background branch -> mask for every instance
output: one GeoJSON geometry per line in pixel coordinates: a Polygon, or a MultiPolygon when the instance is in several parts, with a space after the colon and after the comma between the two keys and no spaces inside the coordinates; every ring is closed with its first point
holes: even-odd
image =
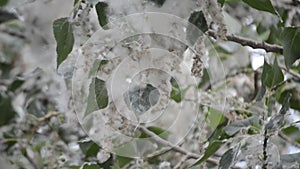
{"type": "Polygon", "coordinates": [[[7,34],[11,36],[16,37],[23,40],[26,40],[28,38],[26,36],[20,33],[12,31],[7,29],[2,29],[1,27],[0,32],[6,34],[7,34]]]}
{"type": "MultiPolygon", "coordinates": [[[[227,36],[226,34],[226,39],[230,41],[232,41],[240,44],[244,46],[249,46],[256,49],[257,48],[265,49],[268,52],[272,52],[276,53],[283,54],[283,47],[281,46],[270,44],[263,42],[260,43],[246,38],[237,36],[232,34],[228,34],[227,36]]],[[[215,38],[217,38],[218,37],[216,32],[212,30],[208,30],[207,34],[212,37],[215,38]]]]}
{"type": "Polygon", "coordinates": [[[283,65],[279,64],[279,67],[284,70],[284,71],[288,73],[294,77],[298,79],[300,79],[300,74],[299,74],[295,72],[290,69],[288,69],[283,65]]]}
{"type": "Polygon", "coordinates": [[[300,144],[296,142],[289,137],[284,134],[285,133],[279,132],[278,135],[279,137],[293,146],[298,147],[296,148],[300,148],[300,144]]]}
{"type": "Polygon", "coordinates": [[[187,159],[188,161],[188,156],[183,156],[180,160],[174,167],[174,169],[180,169],[182,166],[186,161],[187,159]]]}
{"type": "Polygon", "coordinates": [[[139,129],[144,133],[151,137],[156,141],[164,145],[172,148],[172,150],[173,150],[180,153],[188,156],[188,158],[190,158],[197,159],[201,157],[200,155],[190,152],[178,146],[173,144],[173,143],[168,142],[168,141],[163,139],[151,131],[147,129],[147,128],[143,126],[139,126],[139,129]]]}

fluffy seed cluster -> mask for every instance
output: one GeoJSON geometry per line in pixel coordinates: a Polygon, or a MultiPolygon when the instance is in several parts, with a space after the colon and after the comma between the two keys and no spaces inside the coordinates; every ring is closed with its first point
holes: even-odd
{"type": "Polygon", "coordinates": [[[226,25],[224,19],[224,17],[222,13],[222,10],[217,3],[217,1],[215,0],[206,0],[207,7],[208,11],[211,16],[213,20],[218,26],[218,30],[217,32],[220,38],[226,40],[226,36],[227,30],[226,25]]]}
{"type": "MultiPolygon", "coordinates": [[[[227,28],[224,20],[224,16],[223,16],[221,7],[218,5],[217,0],[199,0],[199,4],[203,5],[202,9],[203,9],[205,17],[208,21],[210,21],[214,22],[217,26],[217,34],[221,39],[226,40],[227,28]]],[[[193,58],[193,65],[191,71],[192,75],[196,77],[202,77],[203,67],[204,64],[202,58],[204,58],[206,51],[205,49],[204,36],[200,36],[196,42],[194,48],[195,52],[194,50],[195,55],[193,58]]]]}
{"type": "Polygon", "coordinates": [[[86,2],[82,2],[78,4],[78,8],[75,10],[73,18],[75,23],[74,31],[79,40],[80,46],[88,39],[89,39],[94,32],[93,28],[93,24],[90,20],[91,14],[92,5],[90,3],[86,2]]]}
{"type": "Polygon", "coordinates": [[[227,29],[226,26],[224,19],[223,13],[222,12],[222,8],[218,5],[217,0],[198,0],[200,1],[199,3],[204,5],[204,7],[203,8],[206,19],[210,20],[208,19],[210,18],[212,22],[214,22],[217,26],[217,31],[218,35],[221,39],[226,40],[227,29]]]}
{"type": "Polygon", "coordinates": [[[203,67],[203,63],[202,59],[206,52],[204,41],[204,36],[200,36],[197,40],[194,47],[195,52],[194,54],[193,61],[193,65],[191,71],[192,75],[196,77],[202,77],[203,67]]]}

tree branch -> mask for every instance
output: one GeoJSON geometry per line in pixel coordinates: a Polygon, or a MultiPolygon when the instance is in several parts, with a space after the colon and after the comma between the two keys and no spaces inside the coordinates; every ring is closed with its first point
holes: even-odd
{"type": "Polygon", "coordinates": [[[38,118],[34,117],[36,116],[31,116],[33,117],[37,120],[37,124],[33,126],[31,130],[31,134],[28,136],[28,140],[32,140],[32,137],[33,139],[35,133],[38,129],[42,123],[48,120],[53,117],[55,117],[59,115],[60,115],[60,113],[55,111],[52,111],[48,112],[45,116],[38,118]]]}
{"type": "Polygon", "coordinates": [[[279,67],[294,77],[298,79],[300,79],[300,74],[299,74],[295,72],[290,69],[286,68],[284,65],[279,64],[279,67]]]}
{"type": "Polygon", "coordinates": [[[285,133],[279,132],[278,135],[279,137],[293,146],[298,147],[296,148],[300,148],[300,144],[296,142],[284,134],[285,133]]]}
{"type": "MultiPolygon", "coordinates": [[[[257,48],[265,49],[268,52],[272,52],[276,53],[283,54],[283,47],[278,45],[270,44],[263,42],[260,43],[246,38],[237,36],[232,34],[227,34],[229,35],[226,35],[227,40],[235,42],[240,44],[244,46],[249,46],[256,49],[257,48]]],[[[214,38],[216,38],[218,37],[216,32],[212,30],[208,30],[207,33],[210,36],[214,38]]]]}
{"type": "Polygon", "coordinates": [[[38,118],[38,120],[39,123],[46,121],[51,118],[56,116],[60,115],[60,113],[55,111],[52,111],[48,112],[45,116],[38,118]]]}
{"type": "Polygon", "coordinates": [[[252,73],[253,72],[251,68],[243,68],[239,70],[238,71],[231,74],[227,74],[226,77],[221,79],[217,81],[213,81],[208,85],[204,87],[204,91],[212,88],[212,86],[216,85],[221,82],[226,81],[229,79],[233,78],[239,75],[244,74],[252,73]]]}
{"type": "Polygon", "coordinates": [[[190,152],[189,152],[186,150],[178,146],[173,144],[173,143],[168,142],[168,141],[163,139],[151,131],[147,129],[147,128],[143,126],[139,126],[139,129],[144,133],[151,137],[156,141],[166,146],[171,147],[171,149],[182,154],[186,155],[190,158],[197,159],[201,157],[200,155],[190,152]]]}
{"type": "Polygon", "coordinates": [[[17,32],[9,31],[11,30],[3,29],[1,27],[0,32],[6,34],[7,34],[14,37],[24,40],[28,39],[27,38],[26,36],[17,32]]]}
{"type": "Polygon", "coordinates": [[[179,162],[174,166],[174,169],[180,169],[184,163],[184,161],[185,163],[187,159],[188,161],[188,156],[186,155],[187,156],[183,156],[179,162]]]}
{"type": "Polygon", "coordinates": [[[263,164],[262,169],[267,169],[268,163],[268,156],[267,152],[268,142],[269,136],[267,134],[267,130],[265,130],[264,134],[263,149],[263,164]]]}
{"type": "Polygon", "coordinates": [[[166,147],[162,148],[159,150],[152,153],[148,155],[147,155],[146,159],[147,161],[162,155],[172,150],[172,148],[170,147],[166,147]]]}
{"type": "MultiPolygon", "coordinates": [[[[163,149],[163,151],[158,153],[166,153],[164,152],[172,150],[184,155],[185,155],[186,160],[191,159],[198,159],[202,156],[201,155],[190,152],[178,146],[173,144],[168,141],[163,139],[157,135],[153,132],[149,130],[145,127],[143,126],[139,126],[138,129],[147,135],[153,138],[157,142],[169,147],[170,148],[163,149]]],[[[218,161],[214,159],[208,157],[207,162],[217,165],[218,165],[218,161]]]]}

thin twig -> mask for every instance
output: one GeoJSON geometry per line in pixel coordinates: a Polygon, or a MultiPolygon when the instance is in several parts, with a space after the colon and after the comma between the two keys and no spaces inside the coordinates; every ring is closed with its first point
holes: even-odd
{"type": "Polygon", "coordinates": [[[296,125],[294,124],[300,123],[300,120],[296,121],[295,121],[290,124],[292,125],[296,125]]]}
{"type": "MultiPolygon", "coordinates": [[[[157,157],[169,152],[170,151],[172,150],[172,147],[164,147],[146,156],[145,160],[150,160],[157,157]]],[[[182,142],[177,145],[180,146],[185,142],[182,142]]]]}
{"type": "MultiPolygon", "coordinates": [[[[41,124],[51,118],[54,117],[58,116],[60,113],[53,111],[48,112],[45,116],[38,118],[36,118],[37,122],[37,124],[33,126],[32,130],[31,128],[31,133],[28,137],[28,140],[32,140],[33,137],[35,133],[41,124]]],[[[33,117],[35,117],[34,115],[33,117]]]]}
{"type": "Polygon", "coordinates": [[[182,159],[181,157],[181,159],[174,167],[174,169],[178,169],[182,168],[183,163],[187,161],[185,160],[188,160],[188,156],[186,155],[185,157],[184,155],[182,159]]]}
{"type": "Polygon", "coordinates": [[[49,112],[44,116],[39,118],[38,119],[39,124],[40,123],[45,121],[51,118],[52,117],[58,116],[60,113],[59,112],[51,111],[49,112]]]}
{"type": "Polygon", "coordinates": [[[204,90],[207,90],[212,88],[212,86],[219,84],[219,83],[227,80],[231,78],[233,78],[239,75],[243,74],[247,74],[252,72],[252,69],[246,68],[242,68],[244,69],[241,69],[236,72],[231,74],[227,74],[226,77],[218,81],[211,82],[207,87],[204,87],[204,90]]]}
{"type": "MultiPolygon", "coordinates": [[[[201,155],[190,152],[184,149],[183,148],[173,144],[168,141],[163,139],[157,135],[153,132],[149,130],[146,127],[142,126],[137,127],[144,133],[151,137],[156,141],[166,146],[172,150],[185,155],[187,159],[198,159],[202,156],[201,155]]],[[[211,163],[215,165],[218,165],[218,161],[212,158],[208,158],[207,161],[207,162],[211,163]]]]}
{"type": "Polygon", "coordinates": [[[287,27],[292,26],[293,22],[293,19],[297,12],[296,9],[292,8],[294,9],[292,9],[288,11],[288,15],[285,23],[285,27],[287,27]]]}
{"type": "Polygon", "coordinates": [[[289,83],[293,80],[292,79],[288,79],[283,81],[271,88],[271,91],[275,91],[282,86],[287,83],[289,83]]]}
{"type": "MultiPolygon", "coordinates": [[[[283,47],[278,45],[270,44],[263,42],[260,43],[247,38],[236,36],[238,35],[229,34],[227,36],[226,34],[226,39],[230,41],[236,42],[244,46],[249,46],[253,48],[257,48],[264,49],[268,52],[272,52],[276,53],[283,54],[283,47]]],[[[212,30],[208,30],[207,33],[208,35],[212,37],[217,38],[217,34],[216,32],[212,30]]]]}
{"type": "Polygon", "coordinates": [[[300,79],[300,74],[293,71],[289,69],[288,69],[284,66],[280,64],[279,63],[279,67],[285,71],[286,72],[298,79],[300,79]]]}
{"type": "Polygon", "coordinates": [[[139,129],[144,133],[151,137],[156,141],[164,145],[173,148],[171,149],[182,154],[186,155],[190,158],[197,159],[201,157],[199,154],[196,154],[188,151],[178,146],[173,144],[173,143],[168,142],[168,141],[163,139],[151,131],[147,129],[147,128],[143,126],[139,126],[139,129]]]}
{"type": "Polygon", "coordinates": [[[160,149],[159,150],[152,153],[148,155],[146,155],[148,156],[144,159],[148,161],[149,160],[155,158],[164,154],[172,150],[172,148],[170,147],[164,147],[160,149]]]}
{"type": "Polygon", "coordinates": [[[280,133],[279,131],[278,136],[284,140],[285,141],[289,143],[293,146],[299,148],[300,148],[300,144],[294,141],[283,133],[281,131],[280,133]]]}
{"type": "Polygon", "coordinates": [[[7,34],[11,36],[16,37],[20,39],[26,40],[28,38],[22,34],[15,32],[5,29],[0,29],[0,32],[7,34]]]}

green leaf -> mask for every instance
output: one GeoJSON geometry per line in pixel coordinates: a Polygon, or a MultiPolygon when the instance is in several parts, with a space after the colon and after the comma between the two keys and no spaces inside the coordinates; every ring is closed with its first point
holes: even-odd
{"type": "Polygon", "coordinates": [[[275,58],[273,66],[269,65],[266,61],[264,63],[262,75],[261,79],[262,81],[263,86],[265,86],[271,88],[276,85],[283,81],[284,80],[284,76],[282,72],[282,71],[278,65],[277,60],[275,58]]]}
{"type": "Polygon", "coordinates": [[[282,21],[279,21],[277,24],[278,27],[282,27],[283,28],[289,16],[289,9],[287,9],[283,7],[276,7],[277,11],[281,17],[282,19],[282,21]]]}
{"type": "Polygon", "coordinates": [[[118,166],[114,165],[113,167],[112,165],[110,169],[122,169],[118,166]]]}
{"type": "Polygon", "coordinates": [[[57,57],[57,67],[67,58],[68,54],[72,51],[74,43],[74,39],[73,30],[72,26],[68,19],[69,18],[61,18],[59,19],[58,19],[53,22],[53,26],[54,36],[57,43],[56,51],[58,56],[57,57]]]}
{"type": "Polygon", "coordinates": [[[224,130],[225,127],[228,123],[228,119],[224,116],[223,115],[222,121],[221,119],[218,125],[215,129],[210,135],[207,140],[210,142],[214,141],[215,140],[222,140],[227,139],[231,136],[228,136],[224,130]]]}
{"type": "Polygon", "coordinates": [[[85,114],[86,117],[89,113],[95,112],[94,111],[98,110],[98,106],[96,101],[95,88],[95,78],[93,78],[91,83],[89,87],[89,94],[87,100],[87,106],[85,114]]]}
{"type": "Polygon", "coordinates": [[[101,60],[99,64],[97,72],[98,71],[102,71],[104,65],[105,65],[110,62],[107,60],[101,60]]]}
{"type": "Polygon", "coordinates": [[[74,2],[73,6],[76,6],[78,4],[79,0],[74,0],[74,2]]]}
{"type": "MultiPolygon", "coordinates": [[[[133,157],[136,153],[136,149],[140,146],[138,145],[143,146],[142,144],[138,144],[131,142],[127,142],[123,144],[122,144],[115,149],[115,154],[121,154],[119,155],[123,154],[121,155],[125,154],[127,156],[133,157]]],[[[134,138],[139,138],[137,137],[138,135],[136,133],[135,134],[134,138]]],[[[137,132],[139,132],[138,130],[137,132]]]]}
{"type": "MultiPolygon", "coordinates": [[[[92,78],[92,81],[89,87],[89,94],[87,100],[87,106],[85,114],[86,117],[89,113],[91,113],[97,110],[106,108],[108,104],[108,95],[105,83],[103,80],[95,78],[92,78]]],[[[98,62],[99,68],[102,62],[100,62],[100,65],[99,64],[98,62]]]]}
{"type": "Polygon", "coordinates": [[[255,98],[256,101],[260,101],[264,98],[266,91],[266,87],[262,85],[259,89],[259,90],[255,98]]]}
{"type": "Polygon", "coordinates": [[[85,158],[94,157],[96,157],[98,152],[99,152],[100,148],[96,143],[92,143],[88,149],[85,154],[85,158]]]}
{"type": "Polygon", "coordinates": [[[8,4],[9,0],[1,0],[0,3],[0,7],[2,6],[6,6],[4,5],[8,4]]]}
{"type": "Polygon", "coordinates": [[[226,0],[218,0],[218,4],[219,2],[222,8],[226,0]]]}
{"type": "Polygon", "coordinates": [[[276,44],[281,44],[280,40],[278,35],[280,35],[282,31],[282,28],[280,27],[275,26],[277,25],[273,25],[267,29],[270,31],[268,38],[266,40],[267,43],[276,44]]]}
{"type": "Polygon", "coordinates": [[[98,20],[100,25],[103,29],[107,29],[107,25],[106,27],[108,20],[107,22],[106,8],[108,7],[108,4],[104,2],[98,2],[95,7],[96,7],[96,11],[98,16],[98,20]]]}
{"type": "Polygon", "coordinates": [[[190,24],[188,24],[187,29],[187,39],[192,43],[190,44],[194,44],[198,38],[201,34],[198,33],[201,33],[206,32],[208,29],[208,27],[206,19],[204,15],[203,11],[194,11],[190,16],[188,20],[190,24]],[[198,30],[199,28],[202,32],[198,32],[200,31],[198,30]],[[197,27],[198,29],[196,29],[197,27]]]}
{"type": "Polygon", "coordinates": [[[278,12],[276,10],[273,6],[270,0],[243,0],[243,2],[247,3],[247,4],[253,8],[254,8],[261,11],[269,12],[273,14],[277,15],[278,12]]]}
{"type": "Polygon", "coordinates": [[[159,90],[155,87],[150,84],[146,84],[146,86],[132,86],[128,91],[123,94],[124,100],[129,109],[133,111],[133,112],[137,114],[141,114],[149,110],[152,106],[156,105],[159,99],[160,95],[159,90]]]}
{"type": "MultiPolygon", "coordinates": [[[[296,64],[298,65],[294,65],[289,69],[291,69],[296,72],[300,72],[300,64],[296,64]]],[[[299,83],[300,81],[300,80],[298,81],[299,83]]]]}
{"type": "Polygon", "coordinates": [[[158,135],[160,135],[166,132],[166,130],[158,127],[153,126],[149,126],[148,128],[147,126],[147,129],[153,132],[158,135]]]}
{"type": "Polygon", "coordinates": [[[280,92],[280,95],[276,98],[279,103],[284,104],[284,101],[286,97],[288,94],[292,94],[290,101],[290,108],[297,109],[295,110],[300,110],[300,87],[298,86],[287,86],[283,88],[282,88],[280,92]]]}
{"type": "Polygon", "coordinates": [[[176,102],[178,103],[181,102],[183,93],[182,94],[182,90],[181,90],[179,85],[175,79],[173,78],[171,78],[170,83],[171,81],[172,88],[171,95],[171,99],[172,99],[176,102]]]}
{"type": "Polygon", "coordinates": [[[99,152],[100,148],[95,142],[91,141],[83,141],[79,142],[79,144],[80,148],[85,155],[85,159],[88,159],[90,157],[96,157],[98,152],[99,152]]]}
{"type": "MultiPolygon", "coordinates": [[[[0,7],[0,24],[6,22],[16,19],[18,19],[18,16],[17,18],[16,14],[13,13],[6,10],[2,10],[0,7]]],[[[9,48],[6,48],[2,47],[4,51],[8,50],[9,53],[9,48]]],[[[0,1],[0,5],[1,7],[1,3],[0,1]]]]}
{"type": "Polygon", "coordinates": [[[230,136],[228,136],[224,130],[224,127],[220,126],[225,124],[222,124],[218,126],[210,135],[208,139],[209,143],[210,142],[214,140],[222,140],[230,138],[230,136]]]}
{"type": "Polygon", "coordinates": [[[210,107],[208,111],[208,114],[207,119],[209,120],[211,129],[215,129],[219,124],[220,122],[224,120],[224,116],[223,116],[222,112],[219,111],[210,107]]]}
{"type": "Polygon", "coordinates": [[[106,86],[105,81],[101,80],[102,79],[95,78],[95,89],[96,101],[99,108],[99,109],[103,109],[103,108],[107,107],[108,103],[108,92],[106,86]]]}
{"type": "Polygon", "coordinates": [[[114,164],[114,159],[112,155],[111,155],[109,159],[108,159],[104,162],[100,164],[101,169],[111,169],[114,164]]]}
{"type": "Polygon", "coordinates": [[[203,32],[206,32],[208,29],[208,27],[206,19],[204,15],[203,11],[194,11],[189,18],[189,20],[188,21],[193,24],[203,32]]]}
{"type": "Polygon", "coordinates": [[[283,54],[285,59],[285,63],[288,68],[297,60],[300,58],[300,50],[299,46],[300,42],[300,28],[292,27],[286,27],[288,28],[284,28],[283,32],[281,33],[280,40],[283,46],[283,54]]]}
{"type": "Polygon", "coordinates": [[[289,127],[282,129],[282,132],[286,135],[291,135],[291,134],[299,132],[299,128],[295,126],[289,126],[289,127]]]}
{"type": "Polygon", "coordinates": [[[282,114],[286,114],[286,113],[288,110],[290,106],[290,100],[292,96],[291,92],[290,94],[289,92],[285,97],[283,102],[282,105],[282,106],[279,113],[282,114]]]}
{"type": "Polygon", "coordinates": [[[219,163],[220,163],[219,165],[219,169],[226,169],[230,168],[231,164],[232,164],[236,157],[236,155],[239,149],[239,147],[235,148],[232,148],[226,151],[222,156],[219,163]]]}
{"type": "Polygon", "coordinates": [[[165,2],[165,0],[149,0],[155,3],[158,7],[161,7],[165,2]]]}
{"type": "Polygon", "coordinates": [[[246,119],[237,121],[236,121],[225,127],[225,129],[224,129],[227,135],[232,136],[236,134],[238,132],[243,128],[251,126],[259,125],[260,123],[260,121],[258,117],[257,116],[253,116],[246,119]]]}
{"type": "Polygon", "coordinates": [[[10,86],[9,89],[11,91],[15,91],[21,87],[23,85],[24,81],[23,79],[17,79],[14,81],[13,82],[10,86]]]}
{"type": "Polygon", "coordinates": [[[210,79],[208,71],[205,67],[203,70],[203,75],[200,82],[199,82],[198,86],[199,90],[201,88],[209,88],[207,87],[211,86],[210,81],[210,79]]]}
{"type": "Polygon", "coordinates": [[[94,76],[97,72],[101,72],[102,71],[104,66],[110,62],[107,60],[98,60],[96,61],[95,61],[91,69],[90,68],[89,77],[94,77],[94,76]]]}
{"type": "Polygon", "coordinates": [[[118,163],[120,168],[122,168],[126,165],[130,163],[133,159],[133,158],[126,157],[122,156],[117,156],[118,163]]]}
{"type": "Polygon", "coordinates": [[[1,67],[0,71],[1,70],[0,78],[3,79],[10,79],[11,77],[10,71],[13,69],[13,64],[0,63],[0,69],[1,67]]]}
{"type": "Polygon", "coordinates": [[[98,164],[92,163],[85,163],[82,168],[83,169],[101,169],[101,168],[98,164]]]}
{"type": "Polygon", "coordinates": [[[278,129],[282,125],[284,121],[284,117],[290,106],[290,100],[292,96],[291,93],[289,93],[285,96],[284,101],[278,115],[277,114],[274,118],[273,116],[266,125],[265,128],[267,130],[274,131],[278,129]]]}
{"type": "Polygon", "coordinates": [[[207,147],[203,156],[203,157],[196,161],[192,166],[200,165],[201,163],[205,161],[211,156],[222,146],[223,142],[219,140],[214,140],[216,141],[211,142],[208,147],[207,147]]]}
{"type": "MultiPolygon", "coordinates": [[[[164,139],[168,139],[169,133],[167,130],[154,126],[150,126],[146,128],[151,131],[160,137],[164,139]]],[[[138,137],[141,138],[147,138],[150,137],[146,134],[144,133],[140,133],[142,134],[138,137]]]]}
{"type": "Polygon", "coordinates": [[[282,133],[292,141],[294,141],[296,143],[300,143],[300,129],[296,126],[298,125],[292,125],[294,126],[289,126],[285,128],[281,129],[282,133]]]}
{"type": "Polygon", "coordinates": [[[13,108],[11,104],[12,102],[13,101],[9,98],[5,98],[1,97],[1,94],[0,97],[0,105],[1,109],[0,116],[0,126],[6,125],[7,124],[15,117],[16,113],[13,108]]]}

